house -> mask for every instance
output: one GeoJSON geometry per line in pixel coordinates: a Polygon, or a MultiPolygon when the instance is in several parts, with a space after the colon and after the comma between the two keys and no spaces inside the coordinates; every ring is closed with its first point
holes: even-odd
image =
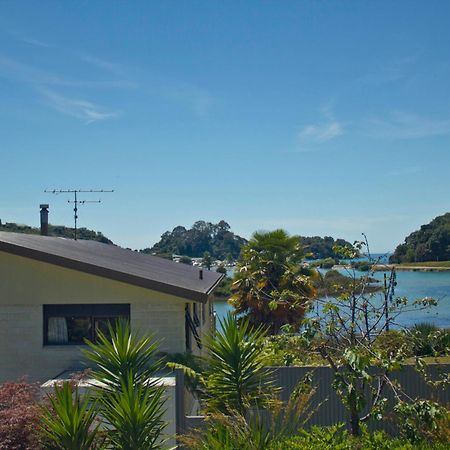
{"type": "Polygon", "coordinates": [[[213,305],[211,294],[222,278],[221,274],[97,242],[4,232],[0,233],[0,382],[26,376],[29,381],[45,381],[65,371],[82,367],[84,338],[95,341],[98,330],[106,331],[108,321],[123,317],[129,318],[132,329],[142,333],[152,333],[160,342],[160,351],[202,353],[202,335],[211,332],[213,325],[213,305]]]}

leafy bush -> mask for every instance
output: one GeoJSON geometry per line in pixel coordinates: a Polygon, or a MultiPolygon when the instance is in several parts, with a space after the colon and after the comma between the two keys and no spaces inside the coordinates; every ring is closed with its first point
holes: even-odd
{"type": "Polygon", "coordinates": [[[98,402],[98,410],[107,427],[106,438],[108,448],[142,450],[154,450],[161,449],[164,443],[162,434],[167,424],[163,419],[165,401],[164,396],[164,387],[158,385],[155,375],[161,368],[161,360],[157,360],[156,355],[158,348],[158,343],[154,341],[152,336],[140,336],[132,332],[128,321],[117,321],[115,327],[108,323],[109,338],[106,334],[99,332],[98,343],[87,342],[90,348],[84,352],[89,361],[96,365],[90,376],[100,384],[94,390],[92,398],[98,402]]]}
{"type": "Polygon", "coordinates": [[[262,353],[265,359],[265,363],[269,366],[293,366],[316,365],[323,365],[323,361],[319,353],[312,350],[310,341],[302,334],[292,334],[292,327],[285,325],[282,329],[280,334],[266,337],[262,349],[262,353]]]}
{"type": "Polygon", "coordinates": [[[367,261],[357,261],[352,263],[352,267],[356,269],[357,270],[365,272],[369,271],[371,268],[371,264],[367,261]]]}
{"type": "Polygon", "coordinates": [[[332,258],[325,258],[327,259],[320,260],[315,263],[321,268],[326,269],[330,269],[336,264],[336,260],[332,258]]]}
{"type": "Polygon", "coordinates": [[[431,323],[418,323],[409,331],[412,338],[413,346],[413,351],[415,356],[423,356],[442,355],[448,353],[450,346],[450,330],[446,329],[442,329],[431,323]]]}
{"type": "Polygon", "coordinates": [[[272,396],[271,402],[267,404],[264,413],[256,409],[249,409],[245,415],[238,411],[229,410],[227,414],[219,413],[210,414],[206,418],[206,425],[202,431],[198,430],[181,437],[182,444],[192,450],[268,450],[272,445],[298,433],[300,429],[316,410],[310,406],[310,401],[316,390],[312,387],[310,375],[306,375],[304,379],[299,383],[287,403],[282,402],[276,395],[272,396]]]}
{"type": "Polygon", "coordinates": [[[376,339],[373,346],[375,350],[379,351],[385,357],[389,357],[397,355],[401,350],[405,355],[410,356],[413,354],[412,347],[412,342],[404,332],[397,330],[387,330],[380,334],[376,339]]]}
{"type": "Polygon", "coordinates": [[[273,444],[268,450],[302,450],[306,449],[311,450],[447,450],[449,446],[445,443],[433,442],[434,443],[420,442],[412,443],[405,439],[392,438],[384,432],[378,431],[370,433],[364,428],[361,437],[357,438],[350,436],[347,431],[343,429],[343,424],[327,427],[314,426],[308,431],[303,430],[299,436],[291,437],[273,444]]]}
{"type": "Polygon", "coordinates": [[[38,391],[38,386],[34,384],[30,384],[23,381],[12,383],[5,383],[0,386],[0,449],[15,450],[36,450],[42,448],[42,440],[39,431],[39,421],[40,413],[38,391]]]}
{"type": "Polygon", "coordinates": [[[414,443],[430,439],[447,440],[449,433],[449,412],[442,406],[432,401],[426,400],[417,400],[412,403],[400,402],[394,408],[398,418],[398,424],[401,435],[408,439],[409,441],[414,443]]]}
{"type": "Polygon", "coordinates": [[[52,450],[92,450],[98,448],[96,444],[97,432],[99,427],[99,423],[95,424],[96,420],[96,414],[95,405],[89,405],[89,399],[87,395],[82,400],[77,388],[71,382],[64,382],[61,386],[55,385],[53,394],[49,396],[50,405],[43,408],[42,423],[43,430],[48,442],[45,449],[52,450]]]}

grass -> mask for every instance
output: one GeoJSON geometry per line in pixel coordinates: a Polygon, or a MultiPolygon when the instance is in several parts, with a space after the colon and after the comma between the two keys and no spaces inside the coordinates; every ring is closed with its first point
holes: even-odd
{"type": "MultiPolygon", "coordinates": [[[[450,356],[443,356],[435,357],[431,356],[429,357],[420,357],[428,364],[450,364],[450,356]]],[[[415,357],[411,357],[406,359],[406,364],[415,364],[415,357]]]]}
{"type": "Polygon", "coordinates": [[[405,267],[424,267],[439,268],[441,267],[450,268],[450,261],[429,261],[425,262],[407,263],[403,263],[399,264],[400,267],[404,266],[405,267]]]}

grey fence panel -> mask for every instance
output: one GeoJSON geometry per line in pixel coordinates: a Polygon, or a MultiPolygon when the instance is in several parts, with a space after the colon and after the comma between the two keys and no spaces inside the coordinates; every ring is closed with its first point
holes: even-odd
{"type": "MultiPolygon", "coordinates": [[[[316,410],[307,425],[320,425],[325,426],[343,422],[347,419],[347,412],[332,386],[334,375],[333,369],[326,367],[276,367],[274,371],[275,384],[281,388],[281,398],[286,402],[300,381],[310,372],[316,391],[311,401],[312,408],[316,410]]],[[[405,366],[401,371],[393,372],[390,378],[401,385],[403,391],[412,399],[431,399],[447,406],[450,402],[450,388],[433,388],[424,381],[422,376],[417,372],[413,366],[405,366]]],[[[433,364],[428,366],[427,371],[430,379],[437,380],[440,375],[448,373],[450,365],[433,364]]],[[[389,419],[378,423],[372,420],[369,424],[370,429],[383,429],[392,432],[396,430],[389,419]]],[[[392,389],[386,386],[383,392],[388,401],[386,410],[388,414],[392,411],[396,402],[392,389]]]]}
{"type": "Polygon", "coordinates": [[[176,384],[175,393],[176,415],[176,434],[182,434],[186,428],[185,423],[185,392],[184,373],[182,369],[175,369],[175,374],[176,384]]]}
{"type": "MultiPolygon", "coordinates": [[[[326,426],[347,421],[347,412],[332,386],[334,378],[334,371],[328,367],[274,367],[273,372],[275,385],[281,388],[280,396],[282,400],[287,401],[298,384],[310,372],[316,391],[311,400],[311,407],[315,412],[305,426],[316,425],[326,426]]],[[[412,399],[418,398],[435,400],[443,405],[450,405],[450,388],[433,388],[424,381],[422,376],[415,370],[414,366],[405,366],[400,370],[391,374],[390,379],[397,381],[401,386],[403,391],[412,399]]],[[[441,376],[449,373],[450,364],[430,364],[427,369],[430,379],[436,380],[441,376]]],[[[369,421],[369,429],[382,429],[395,433],[395,427],[389,418],[381,422],[369,421]]],[[[391,413],[396,402],[392,391],[387,385],[384,390],[384,396],[388,399],[387,412],[391,413]]],[[[186,423],[186,429],[201,427],[201,416],[196,416],[188,419],[186,423]]]]}

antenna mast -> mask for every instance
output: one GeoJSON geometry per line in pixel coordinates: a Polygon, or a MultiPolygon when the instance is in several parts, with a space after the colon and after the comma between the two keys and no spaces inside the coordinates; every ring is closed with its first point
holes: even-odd
{"type": "Polygon", "coordinates": [[[73,209],[74,213],[74,239],[77,240],[77,229],[78,209],[78,205],[82,204],[91,203],[101,203],[101,200],[78,200],[77,193],[111,193],[115,190],[109,190],[101,189],[97,190],[91,189],[87,190],[75,189],[69,190],[71,189],[63,190],[54,189],[52,190],[45,190],[44,193],[51,193],[57,195],[63,193],[69,193],[74,194],[74,200],[68,200],[68,203],[75,204],[73,209]]]}

